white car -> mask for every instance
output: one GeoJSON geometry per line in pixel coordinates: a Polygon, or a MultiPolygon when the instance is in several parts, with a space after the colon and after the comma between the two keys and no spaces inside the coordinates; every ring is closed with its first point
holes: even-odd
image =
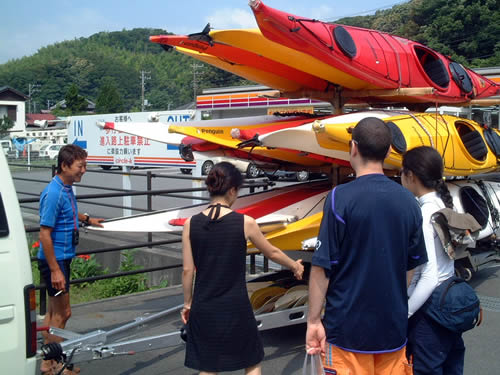
{"type": "Polygon", "coordinates": [[[59,151],[66,144],[49,144],[41,147],[39,153],[39,157],[42,158],[48,158],[53,160],[57,158],[59,151]]]}
{"type": "MultiPolygon", "coordinates": [[[[223,150],[219,150],[203,152],[192,151],[187,148],[181,154],[184,160],[191,161],[196,160],[197,164],[201,163],[201,175],[208,175],[215,164],[225,161],[231,163],[248,178],[258,178],[262,173],[262,168],[277,168],[277,166],[270,164],[261,164],[258,162],[251,160],[238,158],[226,155],[223,150]]],[[[181,168],[181,172],[187,174],[193,170],[181,168]]]]}

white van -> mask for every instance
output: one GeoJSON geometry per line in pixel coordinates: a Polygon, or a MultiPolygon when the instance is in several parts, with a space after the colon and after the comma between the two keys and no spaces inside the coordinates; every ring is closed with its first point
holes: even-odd
{"type": "Polygon", "coordinates": [[[0,186],[0,320],[0,374],[33,375],[36,371],[36,351],[37,347],[36,334],[36,310],[35,289],[33,283],[28,246],[20,209],[14,186],[4,154],[0,152],[0,175],[2,179],[0,186]]]}

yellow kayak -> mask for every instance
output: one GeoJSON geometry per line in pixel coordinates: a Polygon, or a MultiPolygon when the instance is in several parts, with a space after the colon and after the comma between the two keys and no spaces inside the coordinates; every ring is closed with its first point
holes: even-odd
{"type": "Polygon", "coordinates": [[[284,92],[294,92],[303,89],[302,85],[292,80],[284,78],[278,75],[268,72],[249,66],[241,64],[236,64],[207,53],[203,53],[183,47],[175,47],[175,50],[181,53],[208,64],[242,77],[248,80],[262,84],[284,92]]]}
{"type": "MultiPolygon", "coordinates": [[[[241,140],[232,138],[231,133],[232,128],[228,126],[209,126],[205,127],[201,126],[196,127],[179,125],[170,125],[168,131],[172,133],[176,133],[197,138],[210,143],[229,149],[237,150],[241,140]]],[[[291,150],[279,149],[269,149],[265,147],[257,146],[257,147],[242,149],[238,151],[248,153],[258,156],[305,167],[318,167],[325,166],[329,164],[327,160],[310,157],[306,154],[291,150]]],[[[261,128],[274,123],[264,124],[242,126],[238,126],[238,129],[244,129],[261,128]]],[[[196,151],[204,152],[201,149],[196,151]]]]}
{"type": "MultiPolygon", "coordinates": [[[[287,225],[283,228],[265,234],[266,239],[272,244],[282,250],[285,251],[302,250],[302,241],[309,238],[316,237],[319,231],[319,227],[322,219],[323,212],[321,211],[305,218],[294,222],[287,225]]],[[[256,247],[250,242],[248,242],[247,247],[250,252],[256,247]]]]}
{"type": "Polygon", "coordinates": [[[310,55],[271,41],[262,35],[259,29],[231,29],[229,30],[215,30],[210,32],[209,36],[216,42],[224,43],[262,56],[293,68],[336,84],[353,90],[372,89],[378,88],[371,84],[347,74],[340,70],[333,67],[310,55]]]}
{"type": "MultiPolygon", "coordinates": [[[[389,126],[393,134],[393,143],[391,153],[385,161],[385,167],[389,169],[401,169],[402,156],[405,151],[423,145],[433,147],[439,151],[443,158],[445,176],[463,176],[479,174],[498,170],[498,158],[500,154],[500,134],[498,130],[490,128],[485,129],[474,121],[453,116],[423,113],[413,113],[410,112],[382,119],[389,126]]],[[[318,120],[313,123],[312,129],[315,133],[317,141],[321,147],[341,151],[348,155],[349,143],[351,139],[350,128],[354,127],[357,122],[339,123],[339,117],[335,117],[335,123],[329,123],[330,119],[318,120]]]]}

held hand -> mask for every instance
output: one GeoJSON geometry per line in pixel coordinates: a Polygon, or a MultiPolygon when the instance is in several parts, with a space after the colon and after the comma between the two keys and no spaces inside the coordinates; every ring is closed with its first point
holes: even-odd
{"type": "Polygon", "coordinates": [[[300,259],[296,261],[294,267],[293,266],[293,271],[294,275],[297,280],[302,280],[303,275],[304,271],[304,267],[302,263],[302,259],[300,259]]]}
{"type": "Polygon", "coordinates": [[[89,225],[92,226],[102,227],[104,226],[100,223],[106,219],[100,218],[89,218],[89,225]]]}
{"type": "Polygon", "coordinates": [[[57,290],[62,290],[62,291],[66,290],[66,281],[64,275],[60,269],[56,270],[58,271],[51,272],[51,283],[53,288],[57,290]]]}
{"type": "Polygon", "coordinates": [[[323,325],[320,321],[316,323],[307,322],[306,343],[306,349],[307,353],[312,355],[317,354],[325,355],[326,337],[325,329],[323,325]]]}
{"type": "Polygon", "coordinates": [[[183,324],[187,324],[188,320],[189,320],[189,316],[191,307],[186,305],[182,308],[181,313],[181,317],[183,324]]]}

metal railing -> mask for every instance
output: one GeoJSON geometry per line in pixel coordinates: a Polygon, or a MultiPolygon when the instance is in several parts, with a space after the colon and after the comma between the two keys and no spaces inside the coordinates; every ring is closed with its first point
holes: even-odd
{"type": "MultiPolygon", "coordinates": [[[[130,190],[82,184],[74,184],[78,187],[111,191],[110,193],[88,194],[79,194],[76,200],[83,203],[115,208],[129,209],[142,212],[152,212],[152,197],[157,196],[198,200],[208,200],[208,198],[182,194],[187,193],[207,191],[205,188],[159,189],[152,189],[152,182],[154,178],[164,178],[190,180],[198,180],[203,179],[198,177],[159,174],[148,170],[146,173],[134,172],[102,171],[90,169],[86,172],[97,173],[140,176],[146,178],[147,190],[130,190]],[[143,196],[147,196],[146,208],[98,203],[88,201],[100,198],[112,198],[128,196],[143,196]]],[[[87,255],[128,250],[133,249],[171,244],[181,243],[181,237],[169,240],[152,241],[152,233],[148,233],[148,242],[134,243],[121,246],[110,247],[79,252],[75,255],[87,255]]],[[[116,272],[111,274],[101,275],[79,279],[70,280],[70,284],[77,284],[125,276],[148,273],[182,267],[182,263],[172,265],[144,268],[139,270],[116,272]]],[[[266,179],[258,180],[253,179],[246,181],[242,188],[248,188],[252,194],[259,188],[266,190],[275,183],[266,179]]],[[[43,283],[35,287],[40,291],[39,298],[40,315],[45,315],[47,306],[46,287],[43,283]]],[[[39,202],[39,194],[17,191],[18,195],[37,196],[37,198],[20,198],[19,202],[22,208],[35,209],[32,207],[22,206],[23,204],[39,202]]],[[[31,168],[40,168],[51,169],[52,175],[55,175],[55,166],[42,166],[8,163],[12,166],[19,166],[31,168]]],[[[48,184],[51,181],[12,176],[14,180],[48,184]]],[[[256,254],[250,254],[250,273],[255,274],[257,269],[256,260],[256,254]]],[[[26,226],[25,231],[29,233],[39,232],[40,226],[26,226]]],[[[263,271],[267,272],[269,268],[268,260],[264,257],[263,271]]],[[[38,261],[38,257],[31,257],[32,262],[38,261]]]]}

